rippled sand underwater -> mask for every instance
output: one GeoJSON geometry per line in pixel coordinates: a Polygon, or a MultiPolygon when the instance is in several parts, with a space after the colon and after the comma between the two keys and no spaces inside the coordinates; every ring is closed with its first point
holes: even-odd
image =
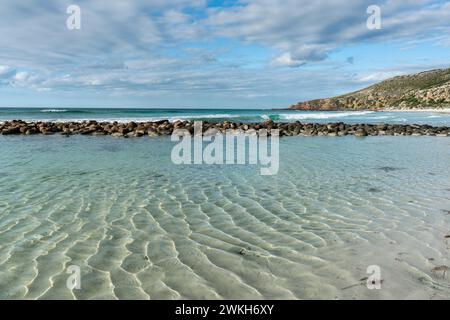
{"type": "Polygon", "coordinates": [[[0,137],[0,299],[322,299],[450,299],[450,275],[431,271],[436,267],[450,264],[450,216],[450,139],[431,137],[371,137],[367,138],[297,137],[280,139],[280,170],[277,176],[261,176],[256,166],[176,166],[169,161],[172,144],[168,138],[115,139],[111,137],[59,136],[0,137]],[[371,265],[381,266],[382,290],[370,290],[365,286],[366,268],[371,265]],[[66,285],[68,266],[79,266],[81,271],[81,289],[69,290],[66,285]]]}

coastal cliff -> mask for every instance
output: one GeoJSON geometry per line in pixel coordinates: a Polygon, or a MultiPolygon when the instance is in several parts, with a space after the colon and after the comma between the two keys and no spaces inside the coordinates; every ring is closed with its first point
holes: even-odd
{"type": "Polygon", "coordinates": [[[450,69],[445,69],[433,70],[410,75],[400,76],[391,78],[361,90],[336,97],[312,100],[298,103],[288,109],[305,110],[377,110],[396,109],[400,110],[421,109],[429,109],[450,108],[450,69]]]}

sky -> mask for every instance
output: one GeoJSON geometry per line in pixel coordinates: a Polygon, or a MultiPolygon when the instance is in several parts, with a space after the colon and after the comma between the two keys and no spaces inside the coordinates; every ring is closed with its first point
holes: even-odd
{"type": "Polygon", "coordinates": [[[450,67],[450,1],[410,0],[367,1],[363,0],[140,0],[117,1],[97,0],[0,0],[0,107],[35,107],[58,108],[82,107],[135,108],[283,108],[304,100],[328,97],[354,91],[393,76],[440,68],[450,67]],[[380,10],[380,28],[368,28],[367,23],[374,15],[367,7],[377,5],[380,10]],[[68,28],[66,21],[73,22],[73,11],[67,12],[70,5],[78,5],[80,28],[68,28]]]}

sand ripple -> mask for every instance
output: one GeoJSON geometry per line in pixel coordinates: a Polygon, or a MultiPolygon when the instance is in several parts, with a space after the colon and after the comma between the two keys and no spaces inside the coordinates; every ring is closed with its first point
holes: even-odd
{"type": "Polygon", "coordinates": [[[106,138],[73,137],[69,139],[46,137],[20,141],[21,148],[16,147],[19,138],[1,138],[0,162],[4,163],[0,180],[0,299],[291,299],[450,298],[450,280],[431,270],[438,265],[450,265],[449,256],[450,244],[444,240],[450,231],[450,175],[447,165],[450,154],[449,141],[434,139],[432,144],[425,138],[384,138],[361,141],[350,138],[283,139],[280,174],[272,177],[259,176],[258,168],[237,166],[174,166],[168,160],[171,145],[165,140],[118,141],[106,138]],[[373,292],[360,284],[369,264],[382,267],[383,290],[373,292]],[[66,285],[68,266],[79,266],[81,271],[81,290],[69,290],[66,285]],[[51,151],[45,152],[46,139],[54,139],[51,151]],[[114,148],[108,147],[111,143],[120,144],[114,148]],[[399,170],[384,170],[387,166],[399,170]],[[20,156],[25,160],[15,163],[20,156]]]}

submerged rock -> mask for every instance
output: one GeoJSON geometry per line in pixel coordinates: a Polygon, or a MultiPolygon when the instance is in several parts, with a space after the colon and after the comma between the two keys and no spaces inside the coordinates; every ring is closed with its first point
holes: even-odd
{"type": "Polygon", "coordinates": [[[376,169],[386,172],[392,172],[402,170],[402,168],[395,167],[389,166],[381,166],[376,169]]]}

